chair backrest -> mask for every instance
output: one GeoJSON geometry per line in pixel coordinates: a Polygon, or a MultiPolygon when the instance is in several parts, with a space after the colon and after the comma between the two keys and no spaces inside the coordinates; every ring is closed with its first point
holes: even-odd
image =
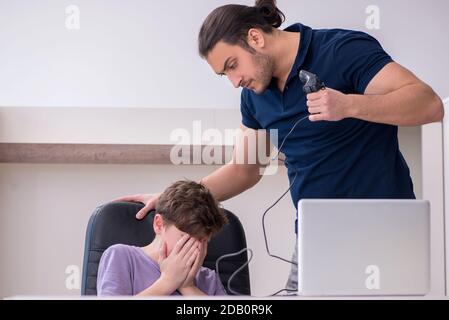
{"type": "MultiPolygon", "coordinates": [[[[122,244],[138,246],[148,245],[154,238],[153,222],[155,211],[151,211],[143,220],[137,220],[134,215],[144,206],[140,203],[122,202],[111,202],[96,208],[89,220],[86,233],[85,243],[81,295],[97,295],[96,285],[99,262],[104,251],[110,246],[116,244],[122,244]]],[[[202,266],[215,270],[215,262],[221,255],[238,252],[246,247],[246,239],[244,230],[240,221],[233,213],[225,210],[229,221],[222,231],[211,239],[208,245],[208,253],[202,266]]],[[[220,278],[229,295],[231,293],[227,285],[229,277],[247,261],[247,253],[243,252],[237,256],[222,259],[219,264],[220,278]]],[[[246,295],[250,295],[250,286],[249,269],[247,265],[232,279],[231,286],[234,291],[246,295]]]]}

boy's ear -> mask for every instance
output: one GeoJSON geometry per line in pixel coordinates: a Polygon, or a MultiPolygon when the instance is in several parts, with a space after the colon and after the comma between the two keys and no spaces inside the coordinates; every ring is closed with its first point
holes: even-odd
{"type": "Polygon", "coordinates": [[[161,234],[164,226],[164,222],[162,217],[160,214],[156,213],[153,222],[153,228],[156,235],[161,234]]]}

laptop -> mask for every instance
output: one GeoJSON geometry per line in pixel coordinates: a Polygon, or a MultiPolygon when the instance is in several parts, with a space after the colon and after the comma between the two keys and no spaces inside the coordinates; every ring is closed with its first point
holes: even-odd
{"type": "Polygon", "coordinates": [[[301,200],[298,204],[298,295],[307,296],[331,296],[426,295],[430,289],[430,205],[428,201],[418,200],[358,200],[346,199],[324,200],[316,199],[312,200],[301,200]]]}

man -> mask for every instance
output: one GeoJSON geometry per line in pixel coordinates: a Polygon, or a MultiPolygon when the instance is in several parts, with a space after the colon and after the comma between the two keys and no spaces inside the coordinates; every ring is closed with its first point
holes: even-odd
{"type": "MultiPolygon", "coordinates": [[[[226,75],[236,88],[243,87],[241,96],[242,130],[262,137],[264,129],[278,129],[279,141],[286,139],[282,151],[286,154],[289,179],[292,184],[291,195],[295,207],[301,198],[415,198],[409,169],[398,147],[397,126],[416,126],[443,120],[444,113],[442,101],[431,88],[406,69],[394,61],[374,38],[362,32],[336,29],[328,30],[314,30],[299,23],[282,30],[278,29],[284,20],[284,16],[273,0],[261,0],[253,7],[238,5],[228,5],[217,8],[204,21],[199,36],[199,53],[218,75],[226,75]],[[317,74],[326,85],[326,89],[305,96],[297,72],[302,69],[317,74]],[[300,118],[308,117],[290,132],[300,118]]],[[[233,197],[252,187],[261,179],[260,168],[262,164],[236,163],[235,151],[232,161],[200,181],[212,191],[217,201],[223,201],[233,197]]],[[[159,194],[124,197],[117,200],[142,202],[146,205],[138,214],[139,219],[156,206],[159,194]]],[[[294,264],[287,287],[293,290],[297,288],[296,267],[294,264]]],[[[253,147],[242,140],[238,140],[234,149],[247,149],[253,147]]]]}

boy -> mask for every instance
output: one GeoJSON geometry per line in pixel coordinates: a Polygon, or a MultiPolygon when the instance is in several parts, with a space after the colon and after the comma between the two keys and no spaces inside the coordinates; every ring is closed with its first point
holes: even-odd
{"type": "Polygon", "coordinates": [[[103,254],[100,261],[97,280],[97,290],[99,296],[113,295],[138,295],[142,296],[155,295],[225,295],[226,292],[218,276],[214,271],[202,266],[207,250],[207,243],[210,238],[221,230],[227,222],[226,216],[208,189],[202,185],[192,181],[178,181],[173,184],[162,193],[157,207],[153,223],[156,238],[144,248],[119,244],[109,247],[103,254]]]}

